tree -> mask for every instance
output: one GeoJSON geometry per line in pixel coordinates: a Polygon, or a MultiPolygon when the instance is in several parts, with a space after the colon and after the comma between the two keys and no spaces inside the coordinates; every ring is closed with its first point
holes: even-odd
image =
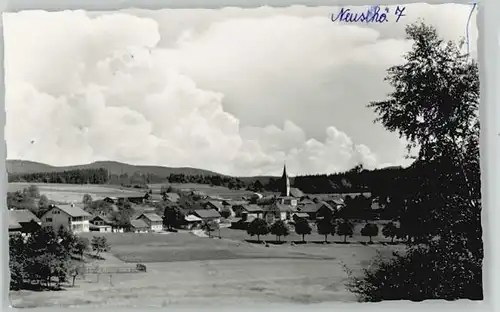
{"type": "Polygon", "coordinates": [[[71,267],[70,268],[68,272],[69,274],[72,278],[72,285],[74,288],[76,278],[79,276],[85,276],[86,270],[84,265],[78,264],[80,265],[74,265],[71,267]]]}
{"type": "Polygon", "coordinates": [[[112,221],[114,226],[120,227],[124,229],[125,230],[129,230],[131,225],[130,224],[130,216],[119,211],[117,211],[111,213],[110,221],[112,221]]]}
{"type": "Polygon", "coordinates": [[[280,237],[283,236],[288,236],[289,234],[289,229],[287,225],[281,220],[277,220],[276,222],[272,224],[269,230],[270,233],[274,235],[276,235],[278,241],[280,241],[280,237]]]}
{"type": "Polygon", "coordinates": [[[393,242],[398,233],[398,229],[394,223],[395,222],[390,222],[386,224],[382,230],[382,234],[386,237],[391,238],[391,243],[393,242]]]}
{"type": "Polygon", "coordinates": [[[50,204],[49,200],[46,195],[41,195],[38,202],[39,210],[47,210],[49,208],[49,204],[50,204]]]}
{"type": "Polygon", "coordinates": [[[302,218],[298,218],[296,222],[295,223],[295,231],[298,235],[302,235],[302,240],[305,244],[305,235],[310,235],[312,231],[311,227],[306,219],[302,218]]]}
{"type": "Polygon", "coordinates": [[[332,219],[325,218],[323,219],[319,219],[317,222],[317,226],[318,234],[323,235],[324,235],[325,239],[325,243],[327,243],[328,242],[327,237],[329,234],[334,235],[335,233],[335,224],[332,219]]]}
{"type": "Polygon", "coordinates": [[[58,277],[58,285],[66,279],[70,257],[70,251],[66,245],[69,240],[58,235],[50,228],[40,228],[25,239],[22,235],[15,235],[9,238],[9,251],[10,259],[9,266],[11,270],[11,286],[15,289],[22,288],[25,280],[29,283],[36,281],[41,285],[50,286],[53,277],[58,277]]]}
{"type": "Polygon", "coordinates": [[[218,222],[213,221],[209,221],[205,223],[204,223],[203,227],[206,231],[208,233],[209,237],[211,237],[211,233],[216,230],[219,230],[219,238],[220,236],[220,226],[218,222]]]}
{"type": "Polygon", "coordinates": [[[84,207],[88,207],[92,204],[93,200],[91,196],[92,195],[86,194],[84,194],[82,200],[83,205],[84,203],[84,207]]]}
{"type": "Polygon", "coordinates": [[[379,229],[377,225],[372,223],[367,223],[361,230],[361,235],[364,236],[368,236],[369,238],[369,242],[372,243],[372,237],[378,235],[379,229]]]}
{"type": "Polygon", "coordinates": [[[231,215],[231,211],[227,209],[223,210],[222,210],[220,214],[221,214],[222,217],[226,219],[230,217],[231,215]]]}
{"type": "Polygon", "coordinates": [[[77,237],[74,242],[73,246],[75,253],[79,254],[82,259],[83,259],[83,253],[89,249],[90,243],[88,239],[84,237],[77,237]]]}
{"type": "Polygon", "coordinates": [[[250,236],[252,236],[256,235],[258,240],[259,243],[260,241],[260,236],[262,235],[266,235],[269,233],[269,229],[268,225],[266,221],[260,218],[256,218],[248,225],[247,232],[250,236]]]}
{"type": "Polygon", "coordinates": [[[394,89],[387,100],[369,104],[378,115],[377,121],[390,131],[396,132],[408,142],[409,153],[416,147],[415,161],[398,179],[398,189],[393,191],[401,193],[402,204],[400,226],[401,234],[408,237],[407,252],[368,270],[363,277],[353,279],[352,291],[365,301],[376,301],[394,299],[416,300],[431,299],[462,299],[483,300],[482,267],[483,253],[481,219],[479,153],[479,79],[477,62],[461,52],[462,42],[446,42],[439,37],[435,29],[422,23],[407,26],[407,39],[413,41],[413,49],[405,55],[406,63],[389,68],[386,79],[394,89]]]}
{"type": "Polygon", "coordinates": [[[100,252],[104,252],[109,250],[111,248],[110,247],[107,241],[106,237],[102,236],[103,237],[99,237],[95,236],[96,237],[93,237],[91,242],[92,250],[96,252],[96,255],[94,256],[98,257],[100,252]]]}
{"type": "Polygon", "coordinates": [[[353,226],[349,221],[345,220],[344,220],[340,222],[339,223],[337,227],[337,234],[340,236],[344,236],[344,243],[346,242],[347,236],[352,236],[353,234],[353,226]]]}
{"type": "Polygon", "coordinates": [[[27,189],[24,189],[24,190],[30,198],[38,198],[40,197],[40,193],[38,187],[34,185],[30,185],[27,189]]]}
{"type": "Polygon", "coordinates": [[[163,222],[164,228],[165,226],[167,229],[178,228],[185,223],[185,215],[182,209],[176,205],[167,205],[164,210],[163,222]]]}

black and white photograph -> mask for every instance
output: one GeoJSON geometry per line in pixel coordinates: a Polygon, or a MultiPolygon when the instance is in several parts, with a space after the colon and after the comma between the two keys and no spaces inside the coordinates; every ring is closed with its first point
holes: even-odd
{"type": "Polygon", "coordinates": [[[453,300],[483,300],[483,232],[481,224],[481,187],[479,135],[480,79],[477,52],[476,4],[346,6],[231,7],[150,10],[133,8],[116,11],[57,11],[27,10],[3,14],[6,121],[5,125],[9,251],[10,303],[15,308],[64,307],[208,307],[349,302],[354,303],[400,300],[419,302],[430,299],[453,300]]]}

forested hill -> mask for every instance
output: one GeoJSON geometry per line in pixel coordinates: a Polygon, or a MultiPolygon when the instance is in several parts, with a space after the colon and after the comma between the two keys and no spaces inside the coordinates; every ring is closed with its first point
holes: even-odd
{"type": "MultiPolygon", "coordinates": [[[[85,184],[109,184],[129,186],[139,186],[144,187],[148,184],[157,183],[193,183],[223,186],[233,189],[239,189],[243,188],[254,191],[279,191],[280,177],[261,176],[255,177],[230,177],[206,170],[193,168],[173,168],[157,166],[137,166],[115,162],[96,162],[91,164],[66,167],[55,167],[40,163],[14,160],[7,160],[7,166],[9,177],[9,182],[31,182],[85,184]]],[[[313,194],[348,192],[362,192],[383,193],[392,192],[396,188],[395,181],[404,174],[404,169],[397,167],[373,170],[366,170],[359,166],[348,171],[340,173],[297,176],[290,179],[292,186],[301,189],[304,193],[313,194]]]]}

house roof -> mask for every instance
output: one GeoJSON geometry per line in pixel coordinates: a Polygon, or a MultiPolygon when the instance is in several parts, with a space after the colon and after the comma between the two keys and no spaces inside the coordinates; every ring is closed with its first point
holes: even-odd
{"type": "Polygon", "coordinates": [[[58,205],[53,208],[54,209],[58,208],[66,213],[72,217],[90,216],[92,215],[88,213],[81,208],[75,205],[58,205]]]}
{"type": "Polygon", "coordinates": [[[31,211],[25,209],[21,210],[9,210],[9,215],[11,220],[13,220],[18,223],[25,223],[33,221],[38,222],[36,223],[41,222],[39,218],[34,215],[31,211]]]}
{"type": "Polygon", "coordinates": [[[189,222],[193,222],[202,221],[202,219],[194,215],[186,215],[184,219],[189,222]]]}
{"type": "Polygon", "coordinates": [[[134,219],[136,220],[130,220],[130,224],[133,228],[138,229],[148,228],[148,225],[143,221],[139,219],[134,219]]]}
{"type": "Polygon", "coordinates": [[[276,196],[266,196],[268,197],[264,197],[257,200],[257,204],[263,205],[268,204],[270,204],[274,202],[276,198],[274,197],[276,196]]]}
{"type": "Polygon", "coordinates": [[[173,202],[177,202],[180,198],[179,194],[175,193],[166,193],[166,195],[167,199],[173,202]]]}
{"type": "Polygon", "coordinates": [[[206,203],[209,203],[215,207],[219,210],[222,210],[224,208],[222,204],[222,202],[218,201],[210,200],[206,203]]]}
{"type": "Polygon", "coordinates": [[[98,218],[99,218],[105,222],[110,224],[113,223],[109,218],[108,216],[101,215],[97,215],[95,216],[90,220],[93,221],[98,218]]]}
{"type": "Polygon", "coordinates": [[[314,201],[309,199],[305,199],[303,200],[302,200],[298,203],[299,205],[314,204],[314,201]]]}
{"type": "Polygon", "coordinates": [[[334,198],[330,200],[337,205],[343,205],[344,203],[344,201],[340,198],[334,198]]]}
{"type": "Polygon", "coordinates": [[[242,207],[245,211],[250,212],[263,212],[263,211],[262,207],[259,206],[254,204],[251,204],[247,205],[242,205],[242,207]]]}
{"type": "Polygon", "coordinates": [[[304,218],[308,218],[309,215],[306,213],[298,212],[300,213],[294,213],[294,215],[296,215],[298,217],[304,218]]]}
{"type": "Polygon", "coordinates": [[[302,206],[297,207],[297,211],[303,213],[316,213],[320,206],[317,204],[307,204],[302,206]]]}
{"type": "Polygon", "coordinates": [[[373,203],[372,201],[371,208],[371,209],[376,210],[381,209],[384,207],[378,202],[374,201],[373,203]]]}
{"type": "Polygon", "coordinates": [[[327,207],[329,210],[334,211],[336,210],[330,205],[330,204],[325,201],[321,201],[321,202],[316,205],[318,205],[318,209],[322,207],[323,206],[327,207]]]}
{"type": "Polygon", "coordinates": [[[296,188],[290,188],[290,195],[294,197],[303,197],[304,195],[304,194],[300,189],[296,188]]]}
{"type": "Polygon", "coordinates": [[[9,216],[9,228],[7,229],[12,230],[17,230],[22,229],[22,226],[15,220],[11,218],[13,217],[9,216]]]}
{"type": "Polygon", "coordinates": [[[143,216],[149,220],[152,221],[163,221],[163,219],[155,213],[142,213],[137,219],[143,216]]]}
{"type": "Polygon", "coordinates": [[[163,200],[163,195],[159,194],[148,194],[148,199],[153,200],[159,201],[163,200]]]}
{"type": "Polygon", "coordinates": [[[214,209],[203,209],[201,210],[196,210],[195,209],[194,214],[203,219],[206,218],[218,218],[222,216],[214,209]]]}
{"type": "Polygon", "coordinates": [[[229,205],[234,206],[240,205],[244,205],[248,204],[248,201],[242,200],[232,200],[230,201],[226,201],[229,205]]]}
{"type": "Polygon", "coordinates": [[[294,208],[293,210],[292,207],[288,205],[282,204],[277,203],[277,204],[272,205],[268,206],[266,210],[268,211],[272,211],[276,209],[277,209],[281,212],[294,212],[294,208]]]}
{"type": "Polygon", "coordinates": [[[291,196],[281,196],[278,198],[283,199],[297,199],[295,197],[291,196]]]}

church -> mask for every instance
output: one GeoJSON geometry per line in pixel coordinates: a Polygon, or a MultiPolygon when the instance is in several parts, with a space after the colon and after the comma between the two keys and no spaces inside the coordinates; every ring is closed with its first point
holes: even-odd
{"type": "Polygon", "coordinates": [[[274,223],[277,220],[291,220],[293,216],[296,212],[299,201],[304,195],[302,191],[296,188],[292,188],[290,185],[290,178],[286,170],[286,164],[283,169],[283,173],[281,178],[279,181],[279,196],[274,197],[271,204],[266,207],[264,213],[264,219],[270,224],[274,223]]]}
{"type": "Polygon", "coordinates": [[[280,182],[280,195],[277,199],[277,203],[287,205],[294,207],[298,205],[298,200],[304,196],[304,193],[300,189],[296,188],[292,188],[290,185],[290,179],[286,170],[286,163],[283,169],[283,173],[280,182]]]}

